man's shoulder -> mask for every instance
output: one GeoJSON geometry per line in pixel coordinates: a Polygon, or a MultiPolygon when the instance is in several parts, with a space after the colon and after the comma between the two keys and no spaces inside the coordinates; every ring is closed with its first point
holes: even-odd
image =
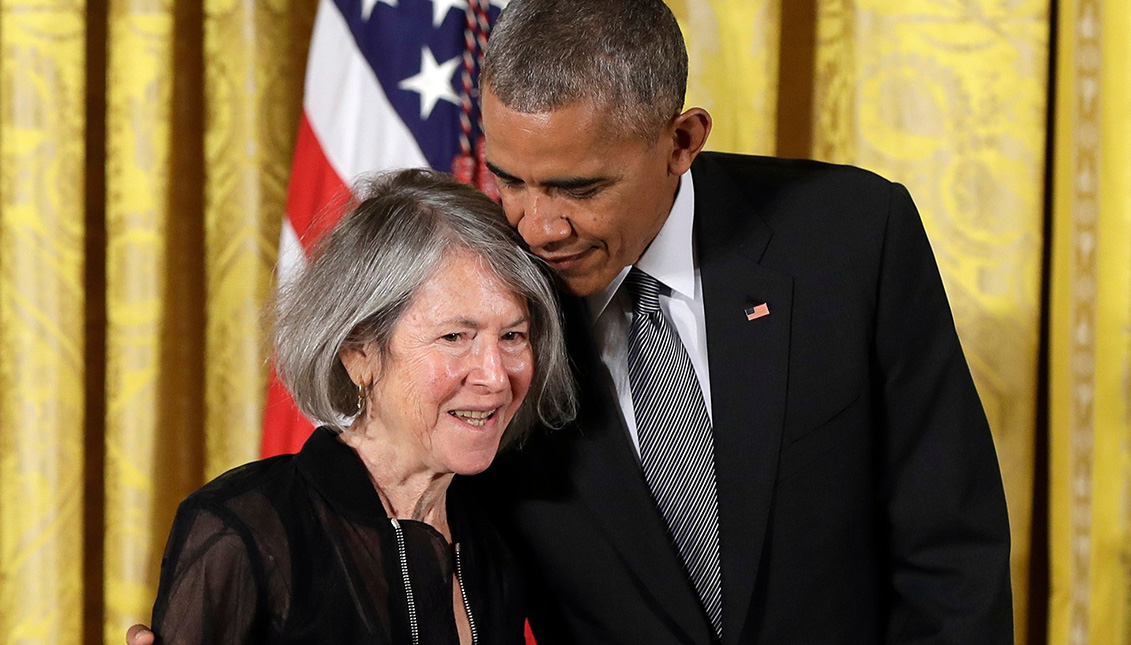
{"type": "Polygon", "coordinates": [[[693,168],[698,217],[744,220],[753,216],[779,234],[794,232],[808,236],[820,231],[831,237],[862,234],[871,239],[880,231],[891,207],[896,184],[875,173],[857,167],[803,159],[792,159],[723,153],[702,153],[693,168]]]}
{"type": "Polygon", "coordinates": [[[722,172],[733,179],[750,180],[760,180],[767,183],[779,182],[788,183],[803,181],[839,181],[863,187],[883,188],[889,186],[891,182],[874,172],[855,166],[801,158],[788,158],[720,152],[703,152],[698,156],[692,170],[707,175],[722,172]]]}
{"type": "Polygon", "coordinates": [[[719,198],[744,201],[754,206],[766,205],[782,209],[796,208],[820,211],[829,205],[856,207],[867,209],[886,208],[894,184],[876,173],[853,166],[811,160],[725,153],[702,153],[692,167],[696,188],[697,201],[719,198]]]}

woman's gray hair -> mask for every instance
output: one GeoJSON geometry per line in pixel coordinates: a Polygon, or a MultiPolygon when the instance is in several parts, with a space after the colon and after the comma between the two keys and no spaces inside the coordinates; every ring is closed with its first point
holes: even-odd
{"type": "Polygon", "coordinates": [[[274,341],[277,372],[306,416],[343,431],[358,408],[358,390],[339,359],[339,351],[375,342],[383,361],[389,358],[389,343],[398,322],[419,289],[454,253],[468,251],[481,258],[501,280],[527,303],[534,368],[531,388],[502,439],[504,446],[524,437],[536,421],[557,428],[574,418],[577,404],[574,383],[566,353],[562,321],[548,267],[526,249],[517,233],[507,224],[501,207],[482,193],[440,172],[415,169],[378,175],[356,188],[357,203],[316,246],[311,261],[296,280],[280,289],[275,304],[274,341]]]}

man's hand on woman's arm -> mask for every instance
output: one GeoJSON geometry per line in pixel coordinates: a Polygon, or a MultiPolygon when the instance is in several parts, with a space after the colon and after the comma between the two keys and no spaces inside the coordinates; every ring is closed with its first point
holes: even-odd
{"type": "Polygon", "coordinates": [[[126,640],[127,645],[155,645],[155,635],[146,625],[136,624],[127,629],[126,640]]]}

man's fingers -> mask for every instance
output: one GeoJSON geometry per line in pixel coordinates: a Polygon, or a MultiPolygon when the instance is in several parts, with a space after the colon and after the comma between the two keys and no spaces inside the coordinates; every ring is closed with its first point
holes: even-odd
{"type": "Polygon", "coordinates": [[[136,624],[127,629],[126,640],[127,645],[153,645],[155,642],[155,636],[151,630],[144,625],[136,624]]]}

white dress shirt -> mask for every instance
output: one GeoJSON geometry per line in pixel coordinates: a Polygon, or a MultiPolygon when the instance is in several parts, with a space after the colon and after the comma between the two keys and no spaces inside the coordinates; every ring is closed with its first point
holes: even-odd
{"type": "MultiPolygon", "coordinates": [[[[694,215],[694,186],[690,170],[681,176],[676,198],[664,225],[635,266],[656,279],[669,289],[660,291],[659,302],[662,313],[675,327],[692,363],[701,388],[708,415],[712,418],[702,283],[694,249],[693,229],[694,215]]],[[[639,442],[628,372],[628,338],[633,316],[633,304],[627,290],[620,288],[631,267],[625,267],[605,290],[589,297],[587,301],[592,317],[593,337],[614,384],[622,413],[634,447],[639,456],[639,442]]]]}

